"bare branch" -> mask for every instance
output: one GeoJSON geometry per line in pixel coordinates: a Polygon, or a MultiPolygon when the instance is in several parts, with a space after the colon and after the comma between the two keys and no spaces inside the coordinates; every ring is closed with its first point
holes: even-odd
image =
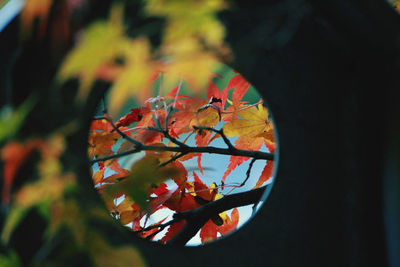
{"type": "Polygon", "coordinates": [[[210,202],[198,208],[193,210],[189,210],[179,213],[174,214],[173,221],[186,220],[186,223],[180,232],[176,235],[170,240],[169,244],[181,245],[185,245],[201,228],[209,219],[218,214],[224,211],[229,210],[236,207],[244,206],[252,204],[256,204],[260,199],[268,186],[268,185],[257,189],[225,196],[222,198],[212,202],[210,202]]]}
{"type": "Polygon", "coordinates": [[[249,179],[252,167],[253,167],[253,165],[257,159],[253,158],[250,163],[247,171],[246,172],[246,177],[245,179],[240,186],[244,186],[248,179],[249,179]]]}
{"type": "Polygon", "coordinates": [[[206,204],[196,209],[173,214],[172,220],[162,224],[149,226],[134,232],[137,233],[148,231],[159,227],[160,229],[148,237],[149,239],[157,234],[167,227],[179,221],[184,220],[186,221],[186,223],[179,233],[172,238],[167,244],[185,245],[203,226],[210,218],[219,214],[220,213],[234,208],[258,203],[268,185],[266,185],[257,189],[225,196],[222,198],[206,204]]]}
{"type": "Polygon", "coordinates": [[[165,151],[187,153],[185,154],[194,153],[202,153],[217,154],[235,156],[240,156],[254,158],[258,160],[274,160],[274,154],[266,152],[258,151],[246,150],[238,149],[232,150],[225,148],[220,148],[211,146],[201,147],[193,147],[185,145],[185,147],[168,147],[152,145],[144,145],[141,143],[139,144],[141,145],[134,149],[125,151],[121,153],[100,158],[90,161],[92,163],[103,161],[124,156],[142,151],[165,151]]]}

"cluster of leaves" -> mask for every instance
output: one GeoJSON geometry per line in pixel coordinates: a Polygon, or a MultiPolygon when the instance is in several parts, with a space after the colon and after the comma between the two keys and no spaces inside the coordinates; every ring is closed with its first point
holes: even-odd
{"type": "MultiPolygon", "coordinates": [[[[6,244],[12,240],[14,233],[20,226],[21,222],[25,219],[34,211],[38,211],[48,222],[48,226],[43,238],[45,245],[39,249],[34,260],[35,264],[43,264],[43,259],[39,255],[53,246],[61,246],[59,236],[64,235],[64,241],[68,239],[70,249],[76,246],[80,252],[87,253],[95,265],[102,266],[117,264],[126,264],[125,260],[134,260],[140,265],[144,265],[143,261],[135,248],[129,246],[111,247],[105,238],[90,225],[90,221],[94,219],[105,223],[112,224],[109,218],[104,213],[99,205],[88,208],[81,204],[78,198],[72,198],[71,195],[79,196],[79,192],[76,175],[72,172],[64,171],[60,157],[66,150],[65,131],[59,131],[46,138],[32,138],[23,142],[17,141],[8,142],[1,150],[1,158],[3,162],[3,189],[1,193],[1,207],[8,207],[9,211],[1,232],[1,243],[6,244]],[[37,158],[35,154],[39,155],[36,164],[37,172],[30,173],[28,181],[15,191],[14,181],[29,157],[37,158]],[[105,258],[105,252],[113,254],[118,258],[112,260],[105,258]],[[65,234],[65,229],[69,229],[69,234],[65,234]]],[[[24,263],[14,251],[10,251],[8,256],[0,256],[0,266],[18,266],[24,263]]],[[[63,264],[63,258],[51,258],[46,260],[46,264],[53,265],[63,264]]]]}
{"type": "MultiPolygon", "coordinates": [[[[236,188],[243,186],[249,178],[251,169],[255,160],[265,160],[265,166],[253,189],[261,187],[271,178],[273,166],[273,154],[276,146],[274,138],[273,125],[267,110],[262,104],[262,100],[255,104],[250,104],[242,100],[250,85],[240,74],[236,74],[229,81],[224,89],[220,90],[213,81],[209,80],[205,97],[191,97],[180,94],[182,83],[170,90],[167,94],[148,99],[143,106],[135,108],[114,123],[107,113],[93,121],[90,132],[88,153],[97,171],[92,175],[95,186],[104,198],[110,211],[123,225],[127,225],[141,236],[151,240],[165,229],[159,241],[165,243],[176,240],[187,223],[188,218],[178,215],[188,211],[198,210],[208,204],[222,199],[221,188],[234,188],[224,195],[228,195],[236,188]],[[198,171],[204,176],[204,171],[201,162],[204,153],[215,154],[222,154],[230,156],[228,167],[220,180],[208,185],[203,182],[196,171],[189,172],[182,162],[197,157],[198,171]],[[240,185],[226,183],[227,176],[238,166],[251,158],[249,168],[240,185]],[[144,157],[134,163],[129,171],[121,167],[117,158],[142,151],[146,152],[144,157]],[[169,222],[165,218],[150,225],[146,224],[151,215],[162,209],[167,209],[177,214],[169,222]],[[228,148],[214,147],[210,144],[218,138],[222,138],[228,148]],[[174,183],[172,189],[164,182],[168,179],[172,179],[174,183]],[[260,152],[263,143],[269,152],[260,152]],[[190,145],[189,137],[193,137],[195,146],[190,145]],[[231,143],[232,137],[236,137],[235,143],[231,143]],[[227,99],[231,92],[231,99],[227,99]]],[[[237,227],[239,219],[239,212],[235,207],[230,216],[224,211],[213,215],[200,226],[200,238],[203,243],[217,239],[217,234],[226,235],[237,227]]],[[[222,77],[215,75],[217,79],[222,77]]]]}
{"type": "MultiPolygon", "coordinates": [[[[110,6],[108,19],[100,19],[86,26],[86,16],[103,17],[96,14],[93,1],[77,0],[27,0],[19,18],[20,44],[17,62],[23,66],[27,59],[42,63],[35,66],[38,70],[36,76],[23,86],[10,83],[17,96],[22,91],[21,102],[14,99],[2,108],[0,122],[1,166],[3,178],[1,182],[0,229],[0,266],[16,266],[31,263],[39,265],[61,266],[73,259],[84,260],[87,265],[106,266],[143,266],[144,262],[136,246],[122,237],[127,232],[121,232],[98,199],[93,189],[82,186],[86,174],[81,167],[86,158],[76,154],[81,148],[77,140],[87,130],[87,106],[103,93],[94,86],[100,80],[111,84],[109,111],[115,114],[127,97],[135,97],[142,101],[149,99],[151,93],[148,89],[156,77],[154,73],[168,73],[163,80],[164,88],[171,88],[184,78],[197,94],[208,85],[207,98],[192,98],[179,94],[180,85],[169,92],[162,92],[114,123],[109,115],[94,121],[91,127],[89,154],[97,168],[93,176],[97,191],[102,193],[111,212],[124,224],[129,224],[141,236],[152,239],[162,228],[168,230],[162,241],[170,243],[179,230],[198,224],[203,242],[216,238],[217,233],[225,235],[237,226],[240,214],[236,208],[229,214],[225,211],[241,205],[256,203],[262,192],[262,185],[271,175],[273,154],[258,151],[263,142],[273,152],[275,146],[272,134],[272,125],[263,106],[243,102],[242,98],[249,84],[238,74],[222,92],[209,81],[212,74],[210,70],[216,61],[230,59],[229,50],[224,42],[225,29],[217,17],[217,13],[228,6],[223,0],[153,1],[137,1],[142,9],[143,19],[158,17],[165,21],[160,31],[161,43],[156,47],[150,42],[146,27],[137,29],[135,37],[127,35],[126,30],[133,25],[127,25],[124,6],[132,1],[118,1],[110,6]],[[224,181],[230,172],[243,162],[249,160],[269,160],[255,188],[244,201],[241,196],[229,198],[219,190],[230,185],[224,181]],[[230,165],[219,186],[215,184],[207,185],[198,177],[202,171],[201,160],[203,153],[219,153],[231,156],[230,165]],[[138,222],[144,217],[164,207],[175,211],[174,219],[143,227],[138,222]],[[121,167],[118,159],[122,156],[145,150],[146,156],[136,162],[129,170],[121,167]],[[41,236],[30,251],[24,249],[30,245],[25,239],[18,240],[24,230],[41,236]],[[181,162],[197,156],[200,173],[190,172],[181,162]],[[209,143],[218,138],[226,139],[227,149],[210,147],[209,143]],[[106,225],[118,242],[111,244],[108,235],[98,228],[99,224],[106,225]],[[191,147],[181,138],[186,135],[195,135],[197,147],[191,147]],[[165,184],[165,179],[173,179],[178,189],[171,189],[165,184]],[[67,93],[71,80],[79,84],[67,93]],[[240,136],[233,145],[228,139],[233,136],[240,136]],[[37,97],[30,98],[24,93],[32,91],[37,97]],[[125,196],[119,204],[113,201],[120,196],[125,196]],[[228,91],[233,90],[232,99],[228,101],[228,91]],[[222,123],[225,131],[215,129],[222,123]],[[35,52],[43,46],[45,51],[35,52]]],[[[23,72],[11,76],[18,78],[27,74],[23,72]]]]}
{"type": "Polygon", "coordinates": [[[224,55],[229,51],[223,43],[224,29],[215,14],[226,6],[222,1],[198,1],[194,0],[186,1],[150,1],[145,1],[145,11],[149,16],[165,18],[166,22],[162,46],[157,48],[152,46],[148,38],[142,35],[133,39],[127,36],[123,19],[124,8],[121,4],[113,6],[108,20],[95,22],[88,28],[79,44],[66,58],[58,77],[60,81],[73,77],[79,77],[80,83],[79,99],[84,100],[95,80],[104,80],[112,83],[110,97],[109,112],[116,113],[126,98],[132,96],[141,100],[145,100],[152,94],[148,90],[153,74],[160,71],[169,73],[168,78],[164,80],[166,87],[175,84],[184,76],[192,85],[192,89],[196,92],[201,92],[206,85],[211,74],[210,70],[217,61],[218,55],[224,55]],[[81,60],[89,56],[92,60],[81,60]]]}
{"type": "MultiPolygon", "coordinates": [[[[28,99],[17,109],[12,108],[16,103],[7,103],[1,111],[0,125],[1,167],[3,174],[0,189],[1,204],[0,208],[1,254],[6,247],[6,254],[0,256],[0,265],[16,266],[30,262],[38,264],[61,265],[74,256],[88,255],[92,264],[100,266],[125,266],[133,263],[137,266],[144,266],[143,260],[133,245],[111,245],[107,237],[92,225],[93,220],[105,222],[112,228],[114,224],[112,219],[90,193],[90,189],[84,189],[78,186],[78,164],[71,164],[71,151],[76,151],[76,142],[68,143],[87,128],[85,116],[78,118],[71,114],[83,113],[86,105],[92,101],[89,97],[97,80],[109,81],[114,88],[110,110],[116,109],[124,98],[133,95],[143,99],[149,95],[142,89],[148,85],[149,74],[156,70],[166,70],[177,75],[190,69],[196,70],[186,75],[198,89],[207,81],[209,73],[208,68],[217,58],[215,51],[227,51],[223,42],[224,28],[217,18],[215,13],[225,7],[222,1],[137,1],[142,9],[143,19],[158,17],[165,19],[165,31],[158,29],[162,34],[162,44],[157,49],[151,46],[145,30],[139,29],[140,37],[134,38],[128,37],[125,31],[129,25],[124,20],[124,5],[134,1],[109,1],[103,8],[111,3],[109,19],[100,19],[85,27],[85,19],[104,16],[96,13],[93,1],[77,0],[27,0],[19,17],[21,54],[25,57],[25,47],[28,55],[37,47],[50,48],[41,55],[44,60],[38,69],[46,69],[42,73],[49,76],[33,80],[23,90],[42,94],[39,99],[28,99]],[[11,245],[22,243],[16,236],[21,230],[21,225],[36,210],[45,221],[45,236],[41,239],[45,244],[35,244],[34,254],[22,253],[23,249],[11,245]],[[65,100],[70,112],[61,105],[57,106],[47,102],[48,97],[41,97],[50,93],[57,101],[66,95],[61,89],[67,80],[79,80],[78,96],[65,100]],[[37,115],[45,117],[53,123],[45,126],[49,133],[44,137],[38,137],[44,130],[31,127],[30,134],[25,134],[19,130],[26,125],[35,125],[33,121],[25,119],[34,108],[37,115]],[[60,67],[56,77],[46,71],[56,66],[60,67]],[[51,117],[53,113],[63,118],[64,126],[51,117]],[[173,64],[166,65],[161,62],[173,59],[173,64]],[[116,58],[122,58],[123,64],[117,64],[116,58]],[[67,54],[70,45],[75,47],[67,54]],[[70,161],[66,166],[64,160],[70,161]],[[20,178],[22,171],[24,178],[20,178]]],[[[123,173],[118,164],[113,163],[118,172],[123,173]]],[[[33,51],[32,59],[40,56],[33,51]]],[[[171,171],[160,175],[171,175],[171,171]]],[[[32,222],[32,228],[37,224],[32,222]]]]}

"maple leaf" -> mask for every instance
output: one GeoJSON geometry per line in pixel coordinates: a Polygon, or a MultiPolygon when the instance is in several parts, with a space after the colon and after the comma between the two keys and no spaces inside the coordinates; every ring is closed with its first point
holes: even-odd
{"type": "Polygon", "coordinates": [[[266,132],[270,131],[273,123],[269,123],[268,114],[268,110],[259,103],[258,108],[254,107],[247,108],[242,110],[237,113],[240,118],[234,119],[227,123],[223,127],[225,135],[229,137],[246,135],[248,136],[255,137],[262,136],[266,132]]]}
{"type": "Polygon", "coordinates": [[[231,213],[231,217],[230,217],[226,215],[224,219],[223,220],[223,224],[224,225],[218,226],[217,230],[222,234],[220,235],[225,235],[230,233],[237,228],[237,227],[239,220],[239,213],[237,209],[238,208],[234,208],[231,213]]]}
{"type": "Polygon", "coordinates": [[[146,2],[146,11],[151,15],[165,17],[167,20],[167,28],[163,38],[165,38],[164,43],[170,43],[179,40],[183,37],[190,36],[199,36],[205,41],[207,45],[214,46],[220,45],[222,43],[224,36],[224,27],[217,19],[216,14],[227,7],[225,2],[221,0],[217,0],[201,2],[191,0],[182,2],[180,1],[166,1],[160,2],[156,0],[151,0],[146,2]]]}
{"type": "Polygon", "coordinates": [[[95,173],[94,174],[92,178],[95,186],[103,181],[104,177],[105,168],[103,168],[105,167],[101,168],[95,173]]]}
{"type": "Polygon", "coordinates": [[[265,166],[256,184],[253,188],[254,189],[258,188],[261,186],[272,177],[273,167],[274,165],[272,161],[267,161],[265,166]]]}
{"type": "Polygon", "coordinates": [[[157,210],[162,207],[162,205],[172,197],[178,190],[168,190],[166,185],[167,184],[163,183],[155,190],[151,190],[149,191],[157,196],[155,197],[150,197],[149,205],[149,209],[152,213],[153,212],[157,210]]]}
{"type": "Polygon", "coordinates": [[[17,142],[11,142],[2,148],[1,153],[1,158],[4,162],[3,176],[4,178],[3,184],[2,201],[4,203],[9,203],[10,199],[10,195],[12,183],[18,170],[25,160],[31,154],[34,149],[40,148],[43,144],[43,140],[37,139],[33,139],[25,143],[25,144],[17,142]]]}
{"type": "Polygon", "coordinates": [[[129,41],[127,40],[123,33],[122,15],[123,11],[122,6],[114,6],[110,13],[110,17],[108,21],[98,21],[90,25],[85,31],[83,38],[75,49],[70,52],[64,61],[58,74],[58,79],[62,81],[72,77],[80,77],[80,88],[78,94],[78,99],[83,100],[87,97],[89,90],[96,78],[99,68],[106,63],[111,61],[120,54],[120,47],[129,41]]]}
{"type": "Polygon", "coordinates": [[[238,74],[233,77],[232,77],[228,83],[228,84],[224,90],[230,90],[234,88],[234,90],[232,94],[232,101],[235,105],[235,103],[240,103],[243,97],[246,93],[250,86],[249,82],[246,81],[242,75],[238,74]]]}
{"type": "Polygon", "coordinates": [[[178,135],[189,132],[193,131],[193,125],[199,125],[198,119],[198,110],[207,103],[207,100],[199,97],[193,97],[186,99],[182,99],[176,102],[176,108],[179,110],[170,116],[169,125],[169,129],[174,131],[178,135]]]}
{"type": "Polygon", "coordinates": [[[90,131],[95,131],[111,133],[113,129],[113,128],[109,122],[105,119],[101,119],[103,120],[93,120],[91,123],[90,127],[90,131]]]}
{"type": "Polygon", "coordinates": [[[175,84],[183,77],[191,84],[194,92],[200,93],[206,85],[208,79],[212,74],[209,69],[217,63],[216,56],[205,48],[205,46],[218,50],[223,47],[224,26],[216,19],[216,12],[224,7],[222,0],[210,1],[205,5],[195,1],[186,1],[182,2],[166,1],[162,3],[153,0],[147,2],[146,9],[149,14],[166,18],[166,25],[163,40],[163,51],[167,57],[171,59],[171,63],[166,65],[163,71],[170,74],[170,78],[165,80],[165,84],[169,86],[175,84]]]}
{"type": "Polygon", "coordinates": [[[194,187],[195,195],[196,195],[209,202],[214,200],[216,195],[219,192],[215,189],[210,189],[207,185],[203,183],[195,172],[193,172],[194,179],[195,179],[194,183],[194,187]]]}
{"type": "Polygon", "coordinates": [[[158,118],[158,122],[155,122],[155,113],[147,108],[142,111],[142,118],[137,124],[134,130],[132,130],[136,132],[132,136],[134,139],[142,143],[147,144],[160,143],[162,138],[165,136],[161,133],[153,130],[147,129],[149,127],[153,128],[157,128],[156,124],[165,125],[166,111],[164,110],[159,110],[155,111],[158,118]]]}
{"type": "Polygon", "coordinates": [[[152,156],[146,156],[134,163],[131,168],[130,173],[125,179],[118,183],[108,186],[108,193],[113,194],[117,192],[123,192],[139,205],[142,210],[147,211],[149,210],[149,205],[148,201],[149,195],[149,191],[153,184],[158,184],[171,177],[172,176],[177,174],[179,170],[173,166],[168,166],[161,168],[158,167],[159,163],[158,159],[152,156]]]}
{"type": "Polygon", "coordinates": [[[135,108],[131,109],[131,112],[119,119],[115,124],[116,127],[127,126],[128,126],[133,123],[136,122],[140,121],[143,116],[144,110],[143,112],[143,108],[135,108]]]}
{"type": "Polygon", "coordinates": [[[104,167],[106,167],[112,170],[116,173],[109,176],[105,178],[103,176],[102,182],[105,183],[115,183],[119,181],[121,179],[127,177],[130,173],[130,171],[120,167],[120,165],[117,158],[116,160],[115,158],[106,161],[103,163],[104,167]]]}
{"type": "MultiPolygon", "coordinates": [[[[252,107],[238,111],[239,118],[234,118],[223,126],[224,134],[229,137],[238,136],[240,137],[235,141],[235,147],[239,149],[243,149],[259,151],[264,141],[268,148],[275,149],[274,141],[273,126],[272,121],[268,119],[268,110],[259,103],[258,107],[252,107]]],[[[225,182],[226,177],[238,166],[250,158],[247,157],[237,156],[231,156],[229,165],[222,178],[222,182],[225,182]]]]}
{"type": "Polygon", "coordinates": [[[170,226],[169,225],[167,232],[164,236],[160,241],[165,243],[169,241],[182,229],[185,224],[185,222],[183,221],[179,221],[174,223],[170,226]]]}
{"type": "Polygon", "coordinates": [[[117,214],[119,214],[119,218],[121,225],[125,225],[135,220],[135,219],[139,219],[142,217],[140,213],[140,209],[138,205],[131,200],[130,198],[126,197],[125,197],[123,201],[116,207],[117,214]]]}
{"type": "Polygon", "coordinates": [[[147,38],[141,37],[120,44],[122,52],[125,56],[126,64],[124,68],[115,80],[110,93],[109,107],[111,114],[115,113],[122,105],[126,101],[127,97],[134,96],[141,101],[147,99],[150,93],[149,86],[151,84],[156,63],[151,60],[150,48],[150,44],[147,38]]]}
{"type": "MultiPolygon", "coordinates": [[[[147,231],[141,232],[140,231],[139,235],[144,238],[148,237],[153,234],[157,232],[159,228],[154,228],[152,229],[147,231]]],[[[147,227],[154,227],[154,226],[162,224],[166,219],[165,217],[164,219],[156,223],[150,225],[147,227]]],[[[155,236],[153,236],[148,240],[153,240],[155,236]]]]}
{"type": "Polygon", "coordinates": [[[31,207],[40,203],[50,202],[62,197],[66,188],[75,184],[76,179],[75,175],[68,173],[62,173],[62,165],[59,158],[65,147],[65,141],[63,136],[56,134],[41,143],[39,150],[41,153],[41,159],[38,164],[38,168],[40,176],[40,179],[34,182],[26,184],[16,193],[16,202],[23,207],[31,207]]]}
{"type": "Polygon", "coordinates": [[[34,102],[34,98],[29,98],[24,101],[21,105],[14,109],[10,109],[9,107],[4,106],[0,111],[2,115],[0,117],[0,141],[4,141],[7,138],[14,136],[20,128],[30,110],[32,109],[34,102]]]}
{"type": "Polygon", "coordinates": [[[201,229],[200,232],[200,236],[202,243],[204,243],[212,241],[216,239],[217,237],[218,227],[211,219],[207,221],[201,229]]]}
{"type": "Polygon", "coordinates": [[[112,147],[120,137],[120,136],[117,132],[112,133],[104,132],[92,131],[89,136],[88,144],[89,142],[88,154],[89,158],[99,157],[106,156],[114,154],[114,153],[111,149],[112,147]]]}

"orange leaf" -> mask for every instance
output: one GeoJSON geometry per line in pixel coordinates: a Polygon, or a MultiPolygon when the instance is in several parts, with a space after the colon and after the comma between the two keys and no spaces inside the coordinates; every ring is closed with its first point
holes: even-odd
{"type": "MultiPolygon", "coordinates": [[[[144,232],[141,232],[139,233],[141,237],[145,238],[149,236],[158,231],[159,228],[155,228],[144,232]]],[[[164,218],[164,219],[156,223],[150,225],[147,227],[151,227],[162,224],[167,218],[164,218]]],[[[151,240],[156,236],[154,236],[149,239],[151,240]]]]}
{"type": "Polygon", "coordinates": [[[93,175],[93,179],[92,177],[95,186],[100,183],[101,183],[104,178],[104,176],[105,168],[103,168],[99,170],[93,175]]]}
{"type": "Polygon", "coordinates": [[[115,123],[115,127],[128,126],[133,123],[136,122],[140,121],[143,116],[143,113],[149,111],[145,110],[147,108],[134,108],[130,110],[132,111],[119,119],[120,120],[115,123]]]}
{"type": "Polygon", "coordinates": [[[231,217],[227,216],[226,217],[224,220],[224,224],[218,227],[218,232],[220,232],[222,236],[223,235],[229,234],[231,232],[235,229],[236,229],[239,221],[239,213],[236,207],[232,210],[231,217]]]}
{"type": "Polygon", "coordinates": [[[259,188],[259,187],[263,185],[263,183],[267,181],[271,178],[274,164],[273,163],[272,161],[268,161],[267,160],[266,165],[263,170],[260,177],[259,178],[256,185],[253,189],[259,188]]]}
{"type": "Polygon", "coordinates": [[[215,196],[215,194],[212,194],[210,191],[209,187],[200,180],[198,176],[194,171],[193,174],[195,180],[194,185],[194,189],[196,193],[196,195],[207,201],[211,201],[213,200],[213,196],[215,196]]]}
{"type": "Polygon", "coordinates": [[[172,239],[175,235],[179,233],[179,232],[183,227],[185,224],[185,222],[183,221],[180,221],[173,223],[168,229],[167,233],[165,235],[161,240],[163,242],[167,242],[172,239]]]}
{"type": "Polygon", "coordinates": [[[40,148],[43,144],[42,140],[34,139],[29,141],[25,144],[16,142],[11,142],[5,145],[1,151],[1,158],[4,162],[3,173],[4,179],[3,183],[2,202],[5,203],[9,203],[10,199],[10,195],[12,183],[19,168],[26,159],[34,149],[40,148]]]}
{"type": "Polygon", "coordinates": [[[43,0],[41,1],[29,0],[25,2],[25,6],[21,13],[21,26],[23,32],[26,36],[30,34],[31,28],[34,24],[34,20],[38,18],[39,28],[39,34],[43,36],[47,27],[48,15],[53,2],[52,0],[43,0]]]}
{"type": "Polygon", "coordinates": [[[89,141],[88,139],[89,144],[88,153],[89,158],[94,158],[95,156],[99,157],[106,156],[114,154],[114,153],[111,149],[111,148],[115,143],[120,136],[118,133],[114,132],[115,133],[100,132],[96,131],[92,131],[89,136],[89,141]]]}
{"type": "Polygon", "coordinates": [[[200,236],[202,243],[204,243],[215,240],[217,238],[218,226],[214,223],[213,223],[211,219],[209,220],[208,220],[206,224],[202,227],[200,232],[200,236]]]}
{"type": "Polygon", "coordinates": [[[247,91],[250,86],[250,84],[246,81],[242,75],[238,74],[232,78],[231,79],[225,89],[230,88],[235,88],[232,95],[232,101],[235,103],[239,103],[247,91]]]}
{"type": "Polygon", "coordinates": [[[170,116],[169,124],[169,128],[175,132],[178,135],[192,131],[192,125],[198,125],[197,120],[197,113],[199,109],[203,106],[207,104],[207,102],[205,99],[197,97],[192,97],[187,99],[182,99],[176,102],[176,107],[179,111],[176,112],[170,116]]]}

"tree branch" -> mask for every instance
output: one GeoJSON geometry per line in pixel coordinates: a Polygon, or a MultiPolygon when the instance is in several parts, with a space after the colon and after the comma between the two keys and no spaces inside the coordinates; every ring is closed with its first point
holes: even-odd
{"type": "Polygon", "coordinates": [[[186,221],[186,223],[179,233],[174,236],[167,244],[185,245],[203,226],[208,220],[222,212],[235,208],[252,204],[257,204],[268,186],[267,185],[257,189],[225,196],[222,198],[208,203],[196,209],[173,214],[172,220],[162,224],[149,226],[134,232],[137,233],[148,231],[157,228],[161,228],[156,232],[150,236],[153,236],[160,232],[165,228],[179,221],[184,220],[186,221]]]}
{"type": "Polygon", "coordinates": [[[103,119],[108,121],[116,132],[122,136],[123,138],[127,140],[133,144],[139,149],[139,148],[144,145],[140,142],[132,138],[123,132],[113,123],[112,119],[106,116],[101,116],[103,117],[96,117],[92,120],[103,120],[103,119]]]}
{"type": "Polygon", "coordinates": [[[167,244],[185,245],[201,228],[209,219],[215,216],[224,211],[229,210],[236,207],[244,206],[257,203],[260,199],[268,186],[268,185],[257,189],[225,196],[222,198],[212,202],[210,202],[198,208],[193,210],[189,210],[182,212],[174,214],[173,219],[174,222],[181,220],[186,220],[186,223],[180,232],[173,237],[167,244]]]}
{"type": "Polygon", "coordinates": [[[187,153],[185,154],[192,153],[203,153],[216,154],[236,156],[240,156],[253,158],[261,160],[274,160],[274,154],[266,152],[258,151],[246,150],[238,149],[232,150],[228,148],[221,148],[209,146],[205,147],[193,147],[189,146],[183,147],[167,147],[151,145],[144,145],[140,142],[141,146],[121,153],[95,159],[90,161],[91,164],[102,161],[105,161],[110,159],[117,158],[127,155],[136,153],[142,151],[165,151],[187,153]]]}

